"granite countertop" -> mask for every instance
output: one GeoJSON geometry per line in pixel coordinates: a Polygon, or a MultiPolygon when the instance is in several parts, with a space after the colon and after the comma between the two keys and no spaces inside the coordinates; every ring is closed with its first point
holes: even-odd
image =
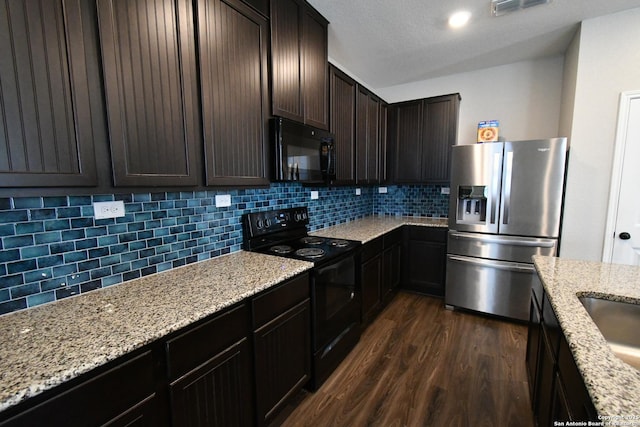
{"type": "Polygon", "coordinates": [[[34,308],[0,317],[0,411],[130,352],[311,268],[314,264],[275,256],[241,251],[213,259],[199,262],[34,308]]]}
{"type": "Polygon", "coordinates": [[[614,355],[604,338],[579,300],[578,296],[591,296],[640,304],[640,267],[549,257],[533,256],[534,264],[569,345],[595,407],[600,416],[640,416],[640,371],[627,364],[614,355]]]}
{"type": "Polygon", "coordinates": [[[340,238],[361,241],[363,244],[404,225],[413,225],[433,227],[448,227],[448,218],[442,218],[414,217],[402,216],[371,216],[315,231],[310,234],[322,237],[335,238],[340,238]]]}

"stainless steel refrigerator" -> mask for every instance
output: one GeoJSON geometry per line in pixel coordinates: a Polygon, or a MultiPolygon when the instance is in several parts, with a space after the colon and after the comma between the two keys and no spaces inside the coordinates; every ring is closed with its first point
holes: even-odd
{"type": "Polygon", "coordinates": [[[458,307],[519,320],[528,320],[531,289],[535,273],[531,257],[536,254],[554,256],[557,252],[563,199],[567,144],[566,137],[552,139],[460,145],[452,147],[452,152],[445,302],[448,308],[458,307]]]}

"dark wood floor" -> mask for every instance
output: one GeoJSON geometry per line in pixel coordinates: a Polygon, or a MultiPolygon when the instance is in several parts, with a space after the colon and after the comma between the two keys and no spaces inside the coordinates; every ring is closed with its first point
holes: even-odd
{"type": "Polygon", "coordinates": [[[445,310],[442,300],[401,292],[365,331],[359,343],[322,387],[314,393],[305,392],[296,397],[295,408],[284,421],[283,426],[516,426],[528,427],[533,425],[525,366],[526,326],[462,312],[445,310]]]}

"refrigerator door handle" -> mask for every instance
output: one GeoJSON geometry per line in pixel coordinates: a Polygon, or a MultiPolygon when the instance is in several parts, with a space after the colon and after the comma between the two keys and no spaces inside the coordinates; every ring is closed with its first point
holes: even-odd
{"type": "Polygon", "coordinates": [[[512,181],[513,165],[513,153],[514,152],[510,151],[506,153],[504,185],[503,194],[504,194],[503,201],[502,223],[506,225],[509,223],[510,206],[511,192],[512,181]]]}
{"type": "Polygon", "coordinates": [[[499,190],[500,184],[499,179],[501,171],[501,153],[495,153],[493,161],[493,170],[491,187],[490,214],[490,224],[496,224],[496,215],[497,205],[499,198],[499,190]]]}
{"type": "Polygon", "coordinates": [[[463,240],[471,240],[483,243],[508,244],[508,245],[528,247],[535,247],[552,248],[557,244],[555,240],[540,239],[536,240],[523,240],[517,239],[499,238],[491,236],[486,236],[470,235],[467,233],[461,233],[450,231],[449,234],[451,238],[463,240]]]}
{"type": "Polygon", "coordinates": [[[459,262],[482,267],[487,267],[495,269],[509,271],[531,273],[535,272],[535,267],[530,264],[526,264],[482,259],[452,255],[448,255],[448,259],[451,261],[459,262]]]}

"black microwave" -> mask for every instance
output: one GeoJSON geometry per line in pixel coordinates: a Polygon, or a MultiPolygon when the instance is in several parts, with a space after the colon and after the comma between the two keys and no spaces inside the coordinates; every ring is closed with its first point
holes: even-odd
{"type": "Polygon", "coordinates": [[[276,117],[271,120],[272,136],[275,166],[275,181],[298,181],[306,183],[327,183],[335,179],[335,155],[334,136],[329,132],[282,118],[276,117]]]}

